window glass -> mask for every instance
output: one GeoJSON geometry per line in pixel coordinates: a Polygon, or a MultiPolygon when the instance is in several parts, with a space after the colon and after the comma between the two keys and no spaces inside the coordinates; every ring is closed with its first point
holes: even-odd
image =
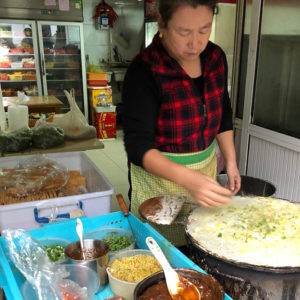
{"type": "Polygon", "coordinates": [[[240,70],[239,75],[240,73],[238,85],[239,85],[238,91],[236,113],[236,117],[241,118],[242,120],[243,114],[244,103],[245,93],[245,87],[247,68],[248,51],[249,47],[249,42],[250,30],[251,20],[252,4],[252,0],[248,0],[246,3],[245,9],[244,30],[242,39],[241,52],[241,63],[240,70]]]}
{"type": "Polygon", "coordinates": [[[297,0],[281,1],[275,0],[264,1],[262,20],[261,33],[259,48],[257,74],[255,86],[253,114],[253,124],[289,135],[300,138],[300,128],[299,124],[300,108],[300,32],[300,2],[297,0]]]}

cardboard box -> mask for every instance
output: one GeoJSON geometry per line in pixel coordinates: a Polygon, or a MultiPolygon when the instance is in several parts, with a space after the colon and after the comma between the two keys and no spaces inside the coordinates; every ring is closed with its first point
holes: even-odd
{"type": "Polygon", "coordinates": [[[116,137],[116,106],[104,107],[100,107],[94,106],[96,116],[96,120],[95,124],[97,131],[97,135],[98,139],[104,140],[111,139],[115,139],[116,137]]]}
{"type": "Polygon", "coordinates": [[[96,119],[95,117],[95,113],[94,106],[96,106],[99,102],[104,101],[111,102],[112,104],[112,90],[111,86],[105,86],[101,87],[97,86],[99,87],[88,87],[89,94],[90,110],[90,120],[92,124],[95,124],[96,119]]]}

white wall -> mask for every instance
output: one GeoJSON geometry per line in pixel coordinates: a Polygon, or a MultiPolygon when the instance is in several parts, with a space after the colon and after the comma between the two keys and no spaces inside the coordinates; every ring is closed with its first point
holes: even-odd
{"type": "MultiPolygon", "coordinates": [[[[97,30],[95,27],[95,22],[93,18],[97,6],[100,2],[100,0],[83,0],[83,9],[84,23],[83,21],[84,31],[85,53],[89,56],[90,62],[98,65],[103,58],[106,62],[109,57],[109,30],[97,30]]],[[[116,44],[121,55],[124,60],[131,60],[140,50],[144,42],[144,9],[143,2],[136,2],[136,5],[127,5],[123,6],[123,17],[119,17],[117,22],[121,23],[122,30],[129,36],[129,46],[127,49],[118,44],[114,38],[112,38],[112,47],[116,44]]],[[[118,16],[121,16],[121,8],[113,3],[118,1],[110,0],[106,0],[106,3],[112,6],[118,16]]],[[[111,35],[113,36],[114,32],[117,29],[113,29],[111,35]]],[[[123,1],[126,2],[133,3],[133,1],[123,1]]],[[[112,53],[112,61],[113,57],[113,50],[112,53]]]]}
{"type": "Polygon", "coordinates": [[[228,87],[230,91],[231,85],[233,62],[234,41],[235,33],[236,6],[236,4],[220,3],[218,5],[219,9],[219,13],[214,16],[213,28],[210,40],[220,46],[224,51],[226,55],[228,66],[228,87]]]}

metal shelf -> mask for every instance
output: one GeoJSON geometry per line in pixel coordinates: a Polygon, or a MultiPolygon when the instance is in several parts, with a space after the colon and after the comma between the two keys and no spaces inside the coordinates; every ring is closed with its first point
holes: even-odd
{"type": "Polygon", "coordinates": [[[36,68],[0,68],[0,70],[10,71],[17,70],[36,70],[36,68]]]}
{"type": "Polygon", "coordinates": [[[24,38],[28,39],[32,39],[32,37],[28,36],[30,37],[24,36],[0,36],[0,38],[17,38],[24,39],[24,38]]]}
{"type": "Polygon", "coordinates": [[[46,70],[72,70],[70,69],[75,70],[81,70],[80,66],[79,68],[47,68],[46,66],[46,70]]]}
{"type": "Polygon", "coordinates": [[[81,81],[81,79],[59,79],[53,80],[49,79],[46,81],[51,82],[61,82],[76,81],[81,81]]]}
{"type": "Polygon", "coordinates": [[[1,83],[21,83],[26,82],[24,83],[29,82],[35,82],[38,80],[0,80],[1,83]]]}
{"type": "Polygon", "coordinates": [[[2,56],[29,56],[27,55],[33,56],[36,54],[32,53],[27,53],[24,52],[20,53],[8,53],[2,56]]]}
{"type": "Polygon", "coordinates": [[[51,54],[43,54],[46,56],[72,56],[76,55],[80,56],[82,54],[78,53],[74,54],[60,53],[55,53],[51,54]]]}

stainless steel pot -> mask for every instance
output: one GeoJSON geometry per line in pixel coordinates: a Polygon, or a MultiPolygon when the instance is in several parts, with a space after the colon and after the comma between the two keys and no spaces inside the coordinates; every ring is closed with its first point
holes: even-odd
{"type": "MultiPolygon", "coordinates": [[[[272,196],[276,193],[276,189],[274,185],[271,183],[267,181],[262,179],[249,176],[241,175],[241,188],[237,194],[237,196],[257,196],[268,197],[272,196]]],[[[228,181],[228,177],[227,174],[219,174],[216,179],[220,185],[225,186],[228,181]]]]}
{"type": "MultiPolygon", "coordinates": [[[[84,242],[85,251],[89,251],[89,250],[94,248],[99,249],[102,254],[99,256],[92,259],[87,260],[79,259],[74,256],[75,251],[81,251],[80,240],[69,244],[65,249],[65,256],[67,257],[68,263],[73,264],[77,264],[86,266],[92,269],[98,274],[100,282],[100,286],[99,291],[103,290],[108,282],[108,276],[106,270],[108,263],[108,256],[109,248],[108,244],[100,240],[89,239],[85,239],[84,242]]],[[[81,274],[81,276],[85,276],[85,274],[81,274]]]]}

